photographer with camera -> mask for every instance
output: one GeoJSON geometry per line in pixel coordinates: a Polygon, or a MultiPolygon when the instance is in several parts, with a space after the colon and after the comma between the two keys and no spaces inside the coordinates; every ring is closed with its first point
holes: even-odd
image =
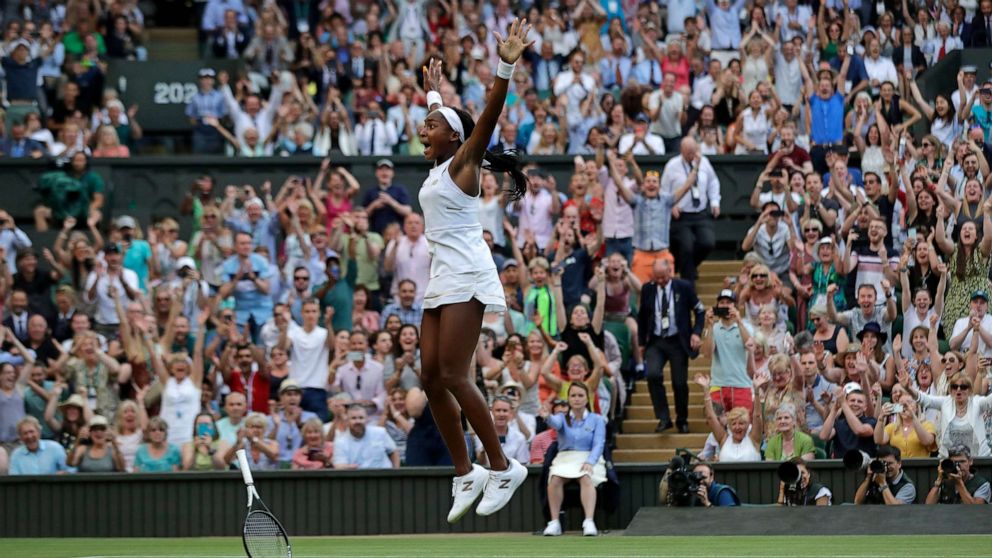
{"type": "Polygon", "coordinates": [[[821,484],[812,482],[812,477],[805,460],[800,457],[795,457],[779,465],[778,472],[780,480],[779,492],[777,500],[778,505],[797,506],[828,506],[832,504],[832,493],[829,488],[821,484]]]}
{"type": "Polygon", "coordinates": [[[660,500],[664,505],[671,507],[711,507],[715,506],[724,507],[740,506],[740,500],[733,487],[715,482],[713,467],[708,462],[698,462],[689,469],[687,465],[689,454],[684,454],[684,457],[677,456],[673,458],[660,484],[659,490],[660,500]]]}
{"type": "Polygon", "coordinates": [[[867,462],[865,481],[861,483],[856,492],[854,502],[858,505],[902,505],[915,503],[916,497],[915,485],[903,474],[901,467],[901,451],[896,447],[880,447],[877,452],[877,457],[867,462]]]}
{"type": "Polygon", "coordinates": [[[992,492],[989,481],[972,473],[973,461],[970,450],[967,446],[958,444],[948,449],[949,458],[940,461],[938,468],[938,477],[928,494],[925,501],[926,505],[941,504],[985,504],[989,503],[992,492]]]}

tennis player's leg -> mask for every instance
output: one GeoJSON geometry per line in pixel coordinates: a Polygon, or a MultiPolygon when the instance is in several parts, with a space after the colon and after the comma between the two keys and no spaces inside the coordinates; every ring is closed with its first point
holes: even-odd
{"type": "Polygon", "coordinates": [[[465,441],[465,436],[461,420],[461,408],[442,378],[439,361],[442,346],[448,347],[450,343],[443,343],[440,331],[441,309],[427,309],[424,313],[421,328],[421,345],[422,383],[426,394],[438,429],[451,457],[457,475],[453,481],[452,493],[454,500],[448,515],[448,521],[454,523],[460,519],[483,493],[490,474],[482,467],[471,463],[465,441]]]}
{"type": "Polygon", "coordinates": [[[489,408],[484,397],[474,382],[474,371],[469,370],[472,356],[478,344],[485,306],[479,300],[473,299],[466,302],[446,305],[441,308],[438,341],[438,364],[440,377],[446,389],[454,396],[483,446],[489,459],[491,470],[483,498],[476,511],[481,515],[489,515],[496,512],[508,503],[513,494],[526,478],[527,469],[517,461],[507,459],[502,450],[489,408]]]}

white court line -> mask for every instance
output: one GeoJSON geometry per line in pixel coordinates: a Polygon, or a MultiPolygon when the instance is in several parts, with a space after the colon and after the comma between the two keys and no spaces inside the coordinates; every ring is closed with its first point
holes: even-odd
{"type": "MultiPolygon", "coordinates": [[[[933,558],[932,554],[913,555],[909,554],[883,555],[873,554],[841,555],[833,554],[817,555],[803,554],[803,558],[933,558]]],[[[188,558],[192,555],[185,554],[181,555],[107,555],[82,556],[77,558],[188,558]]],[[[409,558],[410,555],[356,554],[336,555],[341,558],[409,558]]],[[[693,554],[693,558],[756,558],[762,554],[745,554],[737,555],[727,554],[697,555],[693,554]]],[[[617,555],[625,558],[685,558],[684,552],[677,554],[625,555],[617,555]]],[[[476,554],[453,554],[449,555],[441,554],[436,556],[448,556],[462,558],[503,558],[511,554],[492,554],[488,555],[476,554]]],[[[974,554],[963,554],[961,555],[942,555],[942,558],[974,558],[974,554]]],[[[243,555],[223,555],[204,557],[205,558],[244,558],[243,555]]],[[[297,558],[325,558],[325,555],[293,555],[297,558]]],[[[516,554],[512,556],[529,556],[554,558],[547,555],[535,554],[536,555],[516,554]]]]}

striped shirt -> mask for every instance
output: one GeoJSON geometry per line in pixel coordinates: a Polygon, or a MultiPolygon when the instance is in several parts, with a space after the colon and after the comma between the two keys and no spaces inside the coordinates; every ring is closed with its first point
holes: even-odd
{"type": "Polygon", "coordinates": [[[199,120],[205,117],[212,117],[221,118],[227,114],[227,105],[223,95],[220,91],[212,90],[206,93],[199,91],[192,97],[186,108],[186,116],[199,120]]]}
{"type": "Polygon", "coordinates": [[[652,198],[637,194],[634,201],[634,224],[633,245],[637,250],[652,251],[661,250],[669,248],[671,213],[674,198],[671,194],[662,192],[656,197],[652,198]]]}

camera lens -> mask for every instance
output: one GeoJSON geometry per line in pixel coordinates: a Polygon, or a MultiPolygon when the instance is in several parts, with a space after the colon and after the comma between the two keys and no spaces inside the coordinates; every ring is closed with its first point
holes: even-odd
{"type": "Polygon", "coordinates": [[[947,458],[940,461],[940,469],[946,474],[956,474],[958,471],[958,465],[951,458],[947,458]]]}
{"type": "Polygon", "coordinates": [[[879,459],[875,459],[870,462],[869,467],[871,472],[877,474],[885,473],[887,467],[885,462],[879,459]]]}

